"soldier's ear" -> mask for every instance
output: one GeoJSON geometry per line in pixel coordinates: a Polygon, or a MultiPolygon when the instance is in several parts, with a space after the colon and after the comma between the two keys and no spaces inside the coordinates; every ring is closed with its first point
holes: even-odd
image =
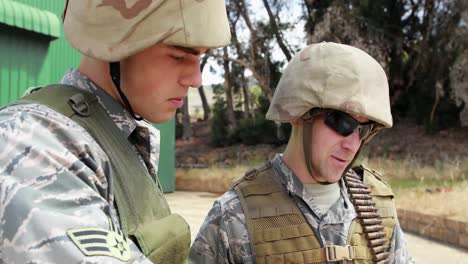
{"type": "Polygon", "coordinates": [[[290,124],[295,127],[297,127],[302,126],[303,122],[304,122],[302,118],[298,118],[292,121],[290,121],[290,124]]]}

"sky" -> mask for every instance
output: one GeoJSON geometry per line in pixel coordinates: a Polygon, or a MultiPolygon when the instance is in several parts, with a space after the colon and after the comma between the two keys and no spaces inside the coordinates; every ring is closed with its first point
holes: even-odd
{"type": "MultiPolygon", "coordinates": [[[[288,0],[288,8],[283,11],[280,15],[281,22],[290,22],[296,25],[290,32],[285,32],[285,38],[288,44],[300,47],[301,48],[306,46],[304,28],[304,21],[299,21],[302,14],[301,0],[288,0]]],[[[213,93],[209,86],[210,85],[224,82],[223,69],[218,65],[214,59],[209,59],[202,74],[204,88],[207,99],[211,105],[212,104],[213,98],[213,93]],[[215,69],[216,73],[210,72],[210,66],[215,69]]],[[[200,117],[203,113],[201,100],[197,89],[190,89],[188,94],[189,102],[189,110],[192,117],[200,117]]],[[[259,19],[264,21],[268,21],[268,15],[261,0],[256,0],[252,1],[248,1],[251,12],[255,12],[255,16],[250,18],[255,21],[259,19]]],[[[275,46],[273,49],[273,56],[274,60],[287,60],[278,45],[275,42],[275,46]]],[[[242,31],[238,32],[240,39],[247,41],[249,37],[249,33],[247,29],[242,31]]],[[[247,76],[252,75],[248,70],[246,73],[247,76]]],[[[284,67],[287,66],[285,62],[284,67]]]]}
{"type": "MultiPolygon", "coordinates": [[[[285,40],[291,45],[296,45],[301,48],[305,46],[304,21],[298,21],[302,13],[301,5],[302,1],[298,0],[287,0],[288,6],[280,15],[280,20],[283,22],[290,22],[296,25],[290,32],[285,32],[285,40]]],[[[209,85],[224,82],[223,71],[216,63],[213,59],[209,59],[207,64],[202,74],[203,82],[204,85],[209,85]],[[215,69],[216,73],[210,72],[210,66],[215,69]]],[[[247,1],[250,5],[248,9],[256,14],[250,18],[254,21],[262,20],[264,21],[268,21],[268,16],[263,4],[263,1],[259,0],[252,1],[247,1]]],[[[276,43],[273,52],[273,58],[276,60],[287,60],[276,43]]],[[[238,32],[239,38],[248,39],[249,31],[245,30],[241,32],[238,32]]],[[[246,75],[251,75],[248,71],[246,75]]]]}

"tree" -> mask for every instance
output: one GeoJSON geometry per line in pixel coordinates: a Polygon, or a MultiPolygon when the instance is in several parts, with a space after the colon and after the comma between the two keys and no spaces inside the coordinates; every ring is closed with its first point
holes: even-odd
{"type": "Polygon", "coordinates": [[[190,140],[193,135],[193,131],[191,125],[190,119],[189,108],[188,103],[189,105],[188,97],[185,97],[184,99],[183,110],[183,128],[182,139],[185,140],[190,140]]]}
{"type": "Polygon", "coordinates": [[[391,102],[393,110],[397,117],[408,117],[431,128],[441,128],[457,125],[452,116],[458,116],[459,109],[449,95],[450,91],[449,70],[460,52],[465,49],[454,33],[461,24],[460,15],[466,8],[466,1],[456,0],[418,0],[404,1],[382,0],[351,0],[317,1],[305,0],[304,3],[307,29],[309,42],[332,41],[353,45],[365,50],[378,60],[385,67],[389,79],[391,102]]]}
{"type": "MultiPolygon", "coordinates": [[[[240,86],[242,90],[244,111],[244,118],[248,118],[253,116],[250,107],[250,98],[247,85],[248,85],[247,81],[245,77],[245,67],[241,65],[238,67],[233,67],[233,69],[237,69],[237,72],[235,74],[240,82],[240,86]]],[[[236,53],[238,58],[245,61],[247,56],[245,54],[240,43],[237,35],[237,31],[236,27],[239,20],[240,16],[239,12],[235,12],[233,9],[228,17],[229,21],[231,25],[231,40],[232,44],[235,48],[236,53]]]]}
{"type": "MultiPolygon", "coordinates": [[[[229,64],[229,60],[225,59],[224,59],[223,63],[224,69],[224,74],[225,80],[224,85],[226,97],[227,114],[228,122],[228,132],[231,133],[237,128],[237,122],[235,117],[234,110],[232,92],[232,84],[230,68],[229,64]]],[[[228,49],[229,48],[225,47],[223,49],[224,57],[227,58],[228,56],[228,49]]]]}
{"type": "MultiPolygon", "coordinates": [[[[201,85],[198,89],[199,94],[202,102],[203,112],[203,120],[208,120],[210,117],[210,108],[205,94],[203,85],[201,85]]],[[[204,73],[203,72],[204,69],[206,64],[209,57],[209,55],[205,55],[202,59],[200,65],[200,72],[204,73]]]]}
{"type": "Polygon", "coordinates": [[[274,15],[272,11],[269,3],[268,0],[263,0],[263,2],[269,17],[269,23],[279,46],[281,49],[287,60],[289,62],[292,58],[292,54],[289,47],[288,46],[281,33],[278,26],[277,19],[279,22],[279,18],[278,14],[274,15]]]}

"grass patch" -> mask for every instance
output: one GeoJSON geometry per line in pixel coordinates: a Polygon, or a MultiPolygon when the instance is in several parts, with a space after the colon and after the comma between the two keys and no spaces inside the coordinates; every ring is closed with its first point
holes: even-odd
{"type": "Polygon", "coordinates": [[[419,162],[411,157],[408,157],[402,160],[387,159],[381,158],[366,159],[362,160],[363,164],[382,173],[385,179],[389,181],[394,181],[398,179],[411,180],[415,180],[415,182],[429,183],[452,182],[468,181],[468,158],[464,159],[457,159],[450,161],[443,162],[441,161],[437,161],[430,165],[419,162]]]}
{"type": "Polygon", "coordinates": [[[403,160],[397,160],[377,158],[362,161],[369,167],[380,171],[383,175],[384,180],[388,182],[392,187],[395,197],[397,207],[417,211],[425,213],[468,221],[468,203],[462,203],[468,196],[468,159],[457,159],[445,162],[437,161],[430,165],[420,163],[409,157],[403,160]]]}
{"type": "Polygon", "coordinates": [[[393,189],[409,189],[414,188],[435,187],[441,187],[445,188],[453,186],[459,183],[459,181],[445,181],[429,179],[424,180],[416,179],[386,179],[387,183],[391,185],[393,189]]]}
{"type": "Polygon", "coordinates": [[[176,190],[187,191],[201,191],[217,193],[222,193],[231,188],[231,184],[234,179],[243,175],[251,167],[245,166],[222,167],[216,166],[200,169],[196,168],[189,169],[181,168],[176,169],[176,190]]]}
{"type": "Polygon", "coordinates": [[[463,181],[455,185],[444,187],[439,186],[433,187],[424,186],[407,189],[399,189],[395,190],[396,200],[397,207],[417,211],[423,213],[446,217],[464,221],[468,221],[468,203],[464,202],[468,196],[468,181],[463,181]]]}
{"type": "MultiPolygon", "coordinates": [[[[424,165],[412,159],[396,160],[377,158],[362,160],[363,164],[382,173],[384,180],[391,185],[395,195],[397,207],[442,216],[464,220],[468,220],[468,203],[462,202],[468,198],[468,159],[449,162],[437,162],[432,165],[424,165]]],[[[247,165],[240,165],[229,167],[214,166],[208,168],[176,169],[176,189],[188,191],[203,191],[217,193],[222,193],[231,188],[231,181],[242,175],[253,166],[247,165]]]]}

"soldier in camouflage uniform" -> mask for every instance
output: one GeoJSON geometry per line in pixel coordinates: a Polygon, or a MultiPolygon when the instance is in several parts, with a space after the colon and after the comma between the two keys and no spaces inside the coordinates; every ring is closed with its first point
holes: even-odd
{"type": "MultiPolygon", "coordinates": [[[[148,245],[137,244],[138,238],[122,236],[121,209],[116,207],[115,183],[117,174],[112,165],[115,153],[106,153],[88,131],[68,117],[42,104],[31,103],[8,106],[0,110],[0,263],[116,263],[129,262],[136,263],[167,262],[146,256],[143,251],[148,251],[148,245]]],[[[164,123],[171,119],[182,104],[189,87],[199,87],[201,83],[199,57],[208,49],[229,44],[230,34],[224,0],[184,0],[180,1],[124,0],[67,0],[63,16],[65,37],[83,56],[78,68],[67,71],[61,82],[95,97],[126,142],[130,142],[154,187],[153,192],[162,193],[157,175],[159,155],[159,131],[146,121],[164,123]]],[[[147,229],[157,234],[164,232],[155,225],[147,229]]],[[[168,206],[163,197],[158,200],[164,208],[168,206]]],[[[188,256],[189,238],[184,250],[188,256]]]]}
{"type": "Polygon", "coordinates": [[[346,263],[372,263],[377,260],[389,263],[411,263],[402,231],[397,221],[392,192],[387,184],[381,180],[376,172],[362,167],[350,168],[361,148],[379,129],[392,126],[387,79],[381,66],[370,56],[357,48],[335,43],[321,43],[307,46],[290,61],[276,89],[267,115],[268,119],[292,123],[291,137],[284,153],[276,155],[271,161],[248,172],[239,180],[234,182],[234,188],[216,200],[192,246],[189,258],[189,263],[346,263]],[[375,255],[370,251],[368,242],[357,219],[359,206],[354,205],[344,179],[354,180],[359,173],[367,175],[363,181],[368,183],[378,209],[369,209],[371,215],[377,211],[382,220],[371,219],[377,232],[371,235],[385,238],[374,242],[383,246],[375,248],[375,255]],[[292,219],[299,219],[303,224],[299,226],[292,219]],[[287,199],[292,206],[282,206],[287,199]],[[383,221],[381,227],[377,225],[379,221],[383,221]]]}

